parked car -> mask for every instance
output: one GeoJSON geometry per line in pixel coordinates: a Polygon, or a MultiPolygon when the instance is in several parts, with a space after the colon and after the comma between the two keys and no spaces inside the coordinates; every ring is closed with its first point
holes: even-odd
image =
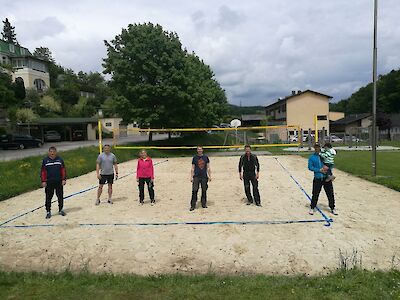
{"type": "Polygon", "coordinates": [[[220,123],[220,126],[218,127],[223,128],[230,128],[231,127],[230,124],[226,123],[220,123]]]}
{"type": "Polygon", "coordinates": [[[326,136],[325,139],[326,142],[330,142],[329,141],[333,143],[342,142],[343,142],[343,139],[335,135],[330,135],[332,136],[326,136]]]}
{"type": "Polygon", "coordinates": [[[351,140],[353,142],[359,142],[363,141],[355,136],[351,136],[347,135],[344,137],[344,139],[346,142],[351,140]]]}
{"type": "Polygon", "coordinates": [[[46,131],[45,135],[44,136],[44,140],[47,141],[61,141],[61,137],[60,133],[59,133],[56,131],[50,130],[52,131],[46,131]]]}
{"type": "Polygon", "coordinates": [[[84,134],[82,130],[75,130],[74,132],[73,130],[72,136],[72,140],[77,141],[84,140],[84,134]]]}
{"type": "Polygon", "coordinates": [[[2,135],[0,138],[0,147],[3,149],[8,149],[12,148],[17,149],[23,149],[31,147],[43,147],[43,143],[41,139],[37,139],[29,135],[5,134],[7,135],[2,135]]]}

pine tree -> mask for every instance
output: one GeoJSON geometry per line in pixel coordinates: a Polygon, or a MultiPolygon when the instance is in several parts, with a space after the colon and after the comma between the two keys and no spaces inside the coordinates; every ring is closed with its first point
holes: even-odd
{"type": "Polygon", "coordinates": [[[9,21],[7,17],[4,22],[3,20],[3,27],[2,38],[9,43],[15,44],[18,45],[18,40],[17,42],[15,31],[15,27],[11,26],[10,22],[9,21]]]}

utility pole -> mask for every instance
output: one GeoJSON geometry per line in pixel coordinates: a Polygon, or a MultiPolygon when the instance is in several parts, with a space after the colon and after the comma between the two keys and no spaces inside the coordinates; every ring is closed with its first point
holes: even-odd
{"type": "Polygon", "coordinates": [[[378,4],[378,0],[374,0],[374,30],[373,53],[373,98],[372,113],[373,117],[372,124],[372,176],[377,176],[377,157],[376,153],[377,149],[377,142],[376,119],[376,113],[377,91],[377,24],[378,4]]]}

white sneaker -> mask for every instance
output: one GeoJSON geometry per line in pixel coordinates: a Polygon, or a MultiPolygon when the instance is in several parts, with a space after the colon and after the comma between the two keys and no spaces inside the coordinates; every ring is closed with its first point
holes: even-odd
{"type": "Polygon", "coordinates": [[[113,203],[112,199],[108,199],[108,203],[110,204],[114,204],[113,203]]]}
{"type": "Polygon", "coordinates": [[[310,215],[314,215],[315,211],[315,207],[314,209],[310,209],[309,212],[310,215]]]}
{"type": "Polygon", "coordinates": [[[100,199],[96,199],[95,205],[99,205],[100,203],[100,199]]]}
{"type": "Polygon", "coordinates": [[[334,209],[332,209],[331,212],[333,215],[337,216],[338,214],[336,210],[334,209]]]}

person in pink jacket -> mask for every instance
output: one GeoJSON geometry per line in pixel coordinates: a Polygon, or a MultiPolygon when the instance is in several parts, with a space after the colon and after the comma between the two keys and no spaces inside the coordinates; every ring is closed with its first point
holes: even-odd
{"type": "Polygon", "coordinates": [[[139,196],[140,204],[143,205],[144,203],[144,189],[145,183],[147,183],[149,195],[151,200],[151,205],[155,205],[154,186],[154,169],[152,160],[147,154],[146,150],[141,150],[139,154],[140,156],[138,160],[137,167],[136,178],[138,183],[139,189],[139,196]]]}

